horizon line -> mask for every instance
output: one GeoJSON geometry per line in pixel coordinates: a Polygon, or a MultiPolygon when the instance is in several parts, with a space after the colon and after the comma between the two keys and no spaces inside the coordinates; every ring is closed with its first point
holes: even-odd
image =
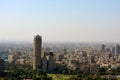
{"type": "MultiPolygon", "coordinates": [[[[117,42],[113,41],[41,41],[44,43],[104,43],[102,44],[107,43],[115,43],[113,44],[117,43],[120,43],[120,41],[115,41],[117,42]]],[[[22,40],[24,41],[18,40],[0,40],[0,43],[11,43],[15,42],[16,44],[16,42],[20,43],[24,42],[22,43],[33,43],[33,41],[29,41],[25,40],[26,41],[22,40]]]]}

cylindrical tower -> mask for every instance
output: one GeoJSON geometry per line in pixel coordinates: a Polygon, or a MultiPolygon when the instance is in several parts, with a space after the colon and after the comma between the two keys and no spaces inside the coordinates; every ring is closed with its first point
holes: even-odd
{"type": "Polygon", "coordinates": [[[41,52],[42,44],[42,37],[38,35],[37,34],[34,38],[34,42],[33,55],[33,69],[36,70],[41,69],[42,68],[41,59],[41,54],[42,50],[41,52]]]}

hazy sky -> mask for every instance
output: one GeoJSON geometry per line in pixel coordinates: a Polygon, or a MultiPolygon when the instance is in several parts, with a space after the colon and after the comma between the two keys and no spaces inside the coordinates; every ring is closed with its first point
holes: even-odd
{"type": "Polygon", "coordinates": [[[34,35],[39,34],[42,36],[44,41],[61,41],[76,42],[87,41],[92,42],[96,41],[98,42],[102,41],[109,42],[114,42],[119,41],[120,43],[120,0],[0,0],[0,40],[15,41],[32,41],[34,35]]]}

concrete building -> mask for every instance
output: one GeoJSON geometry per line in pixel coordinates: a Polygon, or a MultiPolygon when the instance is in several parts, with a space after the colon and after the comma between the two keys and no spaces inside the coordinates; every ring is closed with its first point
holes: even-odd
{"type": "Polygon", "coordinates": [[[4,63],[5,64],[4,60],[0,58],[0,76],[3,76],[5,67],[4,63]]]}
{"type": "Polygon", "coordinates": [[[119,54],[120,54],[120,45],[118,43],[116,46],[116,53],[119,54]]]}
{"type": "Polygon", "coordinates": [[[106,45],[102,44],[102,48],[101,51],[104,52],[105,52],[105,46],[106,45]]]}
{"type": "Polygon", "coordinates": [[[47,70],[48,72],[52,72],[54,68],[54,61],[52,56],[48,55],[47,57],[46,55],[47,63],[47,70]]]}
{"type": "Polygon", "coordinates": [[[42,63],[41,60],[42,62],[41,58],[41,54],[42,50],[41,52],[42,44],[42,37],[38,35],[36,37],[35,35],[34,41],[34,45],[33,58],[33,69],[35,70],[42,69],[42,63]]]}
{"type": "Polygon", "coordinates": [[[48,62],[45,56],[44,58],[43,56],[42,61],[42,70],[44,71],[48,71],[48,62]]]}
{"type": "Polygon", "coordinates": [[[8,62],[11,63],[15,60],[13,59],[15,59],[13,54],[9,54],[11,55],[8,55],[8,62]]]}

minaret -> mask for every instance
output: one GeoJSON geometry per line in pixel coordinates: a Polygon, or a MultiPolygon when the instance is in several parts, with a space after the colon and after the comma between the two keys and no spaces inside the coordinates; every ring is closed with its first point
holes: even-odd
{"type": "Polygon", "coordinates": [[[37,34],[34,38],[34,42],[33,55],[33,69],[35,70],[42,69],[41,58],[41,54],[42,50],[41,52],[42,48],[41,50],[42,46],[42,37],[38,35],[37,34]]]}

